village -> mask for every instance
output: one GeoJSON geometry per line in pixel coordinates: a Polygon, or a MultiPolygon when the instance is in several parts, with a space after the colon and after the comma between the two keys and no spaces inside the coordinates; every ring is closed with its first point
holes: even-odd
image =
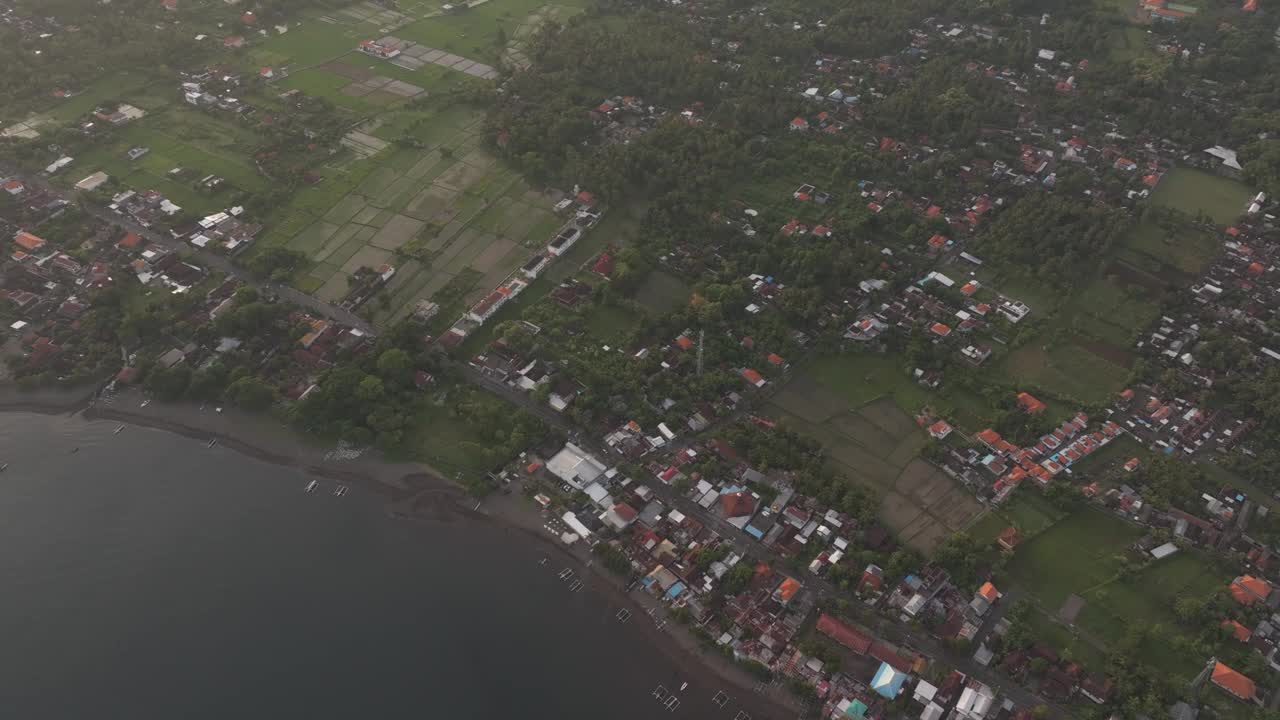
{"type": "MultiPolygon", "coordinates": [[[[224,22],[184,21],[210,53],[148,88],[96,98],[65,92],[84,111],[12,117],[3,137],[33,148],[0,164],[0,317],[7,363],[0,375],[24,388],[86,385],[257,412],[286,408],[297,427],[417,457],[489,501],[509,495],[551,539],[615,576],[661,631],[690,634],[710,654],[756,677],[755,693],[781,696],[818,718],[1247,718],[1280,708],[1280,525],[1273,479],[1280,241],[1275,202],[1244,170],[1245,148],[1146,131],[1109,105],[1083,112],[1113,61],[1054,15],[917,18],[899,46],[863,56],[809,47],[797,63],[775,55],[753,65],[759,33],[828,33],[829,25],[784,8],[735,9],[671,2],[665,18],[707,38],[694,59],[703,99],[610,80],[575,98],[570,182],[533,182],[553,165],[530,150],[519,123],[539,101],[524,42],[457,43],[433,23],[518,23],[492,8],[431,8],[416,15],[365,2],[296,24],[261,21],[246,7],[224,22]],[[626,173],[664,162],[584,162],[594,152],[612,158],[736,129],[723,101],[749,77],[767,71],[776,112],[725,170],[712,161],[665,198],[679,213],[625,198],[626,173]],[[483,93],[492,117],[467,105],[483,93]],[[200,130],[165,134],[169,121],[200,130]]],[[[1124,51],[1151,76],[1182,70],[1179,103],[1225,119],[1242,96],[1200,72],[1221,48],[1179,39],[1199,6],[1147,1],[1125,8],[1124,51]]],[[[4,5],[0,17],[30,39],[66,31],[56,19],[27,17],[4,5]]],[[[1216,11],[1243,28],[1259,11],[1252,1],[1216,11]]],[[[655,690],[655,715],[679,708],[655,690]]],[[[177,26],[182,1],[162,5],[177,26]]]]}

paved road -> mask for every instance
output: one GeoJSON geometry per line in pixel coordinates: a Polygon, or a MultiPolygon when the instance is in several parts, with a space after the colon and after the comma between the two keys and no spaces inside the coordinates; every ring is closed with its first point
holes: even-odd
{"type": "Polygon", "coordinates": [[[377,332],[372,325],[349,310],[323,301],[290,287],[262,281],[234,263],[231,259],[208,250],[197,248],[164,233],[145,228],[128,218],[87,202],[83,202],[75,193],[54,187],[41,177],[23,175],[23,181],[80,206],[86,212],[104,222],[137,234],[152,242],[179,252],[208,268],[220,271],[268,294],[274,295],[331,320],[355,327],[373,336],[377,332]]]}

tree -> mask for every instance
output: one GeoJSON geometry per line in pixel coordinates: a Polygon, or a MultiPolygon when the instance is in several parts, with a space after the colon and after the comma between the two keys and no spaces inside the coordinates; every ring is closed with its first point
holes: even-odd
{"type": "Polygon", "coordinates": [[[384,394],[384,385],[381,379],[375,376],[370,375],[364,377],[359,383],[355,390],[357,399],[365,403],[371,403],[376,402],[382,398],[384,394]]]}
{"type": "Polygon", "coordinates": [[[382,352],[378,357],[377,366],[379,373],[383,378],[395,382],[406,382],[412,366],[412,360],[407,352],[398,348],[392,348],[382,352]]]}
{"type": "Polygon", "coordinates": [[[242,409],[250,411],[258,411],[265,410],[274,402],[275,396],[274,390],[258,378],[251,376],[244,376],[233,382],[226,390],[226,396],[229,401],[242,409]]]}

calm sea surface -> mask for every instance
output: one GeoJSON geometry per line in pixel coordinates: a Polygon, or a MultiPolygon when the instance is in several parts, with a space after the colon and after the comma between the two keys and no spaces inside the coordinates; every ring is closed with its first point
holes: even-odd
{"type": "Polygon", "coordinates": [[[730,720],[742,706],[714,707],[708,701],[717,688],[690,686],[675,713],[659,708],[649,693],[659,684],[677,688],[684,679],[639,633],[643,615],[620,625],[610,599],[587,592],[571,593],[555,575],[565,564],[556,558],[541,566],[544,548],[496,528],[397,521],[386,516],[378,499],[357,489],[336,498],[332,480],[307,495],[305,475],[167,433],[131,426],[113,435],[117,423],[25,414],[0,414],[0,497],[0,709],[14,719],[191,718],[522,718],[534,720],[689,718],[730,720]]]}

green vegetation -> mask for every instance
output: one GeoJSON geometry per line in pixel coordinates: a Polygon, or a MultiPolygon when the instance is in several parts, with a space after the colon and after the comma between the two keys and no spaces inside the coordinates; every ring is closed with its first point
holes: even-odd
{"type": "Polygon", "coordinates": [[[1071,594],[1084,594],[1110,581],[1127,561],[1127,548],[1142,535],[1140,531],[1118,519],[1096,509],[1088,508],[1076,512],[1020,546],[1007,567],[1008,572],[1019,584],[1029,589],[1049,611],[1055,611],[1071,594]],[[1053,568],[1053,572],[1045,572],[1045,568],[1053,568]]]}
{"type": "Polygon", "coordinates": [[[1195,169],[1179,167],[1165,174],[1151,197],[1151,204],[1173,208],[1189,214],[1203,213],[1218,225],[1231,223],[1243,213],[1254,193],[1243,183],[1195,169]]]}

